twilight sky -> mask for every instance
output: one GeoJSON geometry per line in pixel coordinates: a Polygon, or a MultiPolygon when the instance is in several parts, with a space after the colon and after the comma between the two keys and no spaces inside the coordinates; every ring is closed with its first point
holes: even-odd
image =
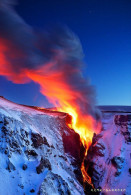
{"type": "MultiPolygon", "coordinates": [[[[56,24],[56,23],[65,24],[76,34],[77,34],[82,44],[83,50],[85,55],[84,60],[86,67],[84,70],[84,76],[89,78],[92,84],[96,87],[97,97],[97,103],[100,105],[131,105],[131,0],[58,0],[18,0],[19,4],[15,8],[19,15],[30,25],[38,29],[44,29],[49,26],[56,24]]],[[[9,99],[18,103],[42,106],[48,107],[49,105],[44,97],[40,94],[38,85],[32,82],[32,83],[22,85],[18,84],[14,84],[0,75],[0,95],[2,95],[9,99]]]]}

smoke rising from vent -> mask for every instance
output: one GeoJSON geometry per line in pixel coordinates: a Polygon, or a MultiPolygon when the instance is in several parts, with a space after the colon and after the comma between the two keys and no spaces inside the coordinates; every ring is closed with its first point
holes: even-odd
{"type": "Polygon", "coordinates": [[[9,80],[15,83],[26,83],[32,80],[40,84],[41,89],[41,93],[47,97],[50,102],[57,106],[67,107],[71,104],[76,110],[85,115],[89,114],[96,117],[95,102],[95,93],[94,88],[90,85],[88,81],[83,78],[81,70],[83,66],[83,53],[81,45],[78,37],[70,30],[66,27],[57,27],[53,29],[42,32],[37,33],[17,14],[12,5],[16,2],[14,1],[0,0],[0,75],[6,76],[9,80]]]}

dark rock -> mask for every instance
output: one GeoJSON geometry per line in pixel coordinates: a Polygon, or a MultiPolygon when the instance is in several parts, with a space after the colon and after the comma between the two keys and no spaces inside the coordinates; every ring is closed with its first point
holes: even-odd
{"type": "Polygon", "coordinates": [[[5,149],[5,152],[3,153],[8,154],[8,149],[5,149]]]}
{"type": "Polygon", "coordinates": [[[15,166],[13,165],[9,159],[8,158],[7,164],[7,168],[6,169],[10,172],[16,170],[15,166]]]}
{"type": "Polygon", "coordinates": [[[85,149],[82,143],[81,142],[79,134],[78,134],[73,130],[65,127],[65,130],[61,133],[63,133],[62,136],[64,149],[65,153],[67,153],[71,155],[73,158],[74,156],[74,162],[73,160],[72,164],[75,168],[74,173],[75,173],[78,180],[82,185],[83,181],[83,177],[80,171],[76,171],[79,170],[81,170],[81,165],[84,158],[85,153],[85,149]]]}
{"type": "Polygon", "coordinates": [[[33,150],[26,150],[25,153],[30,156],[34,156],[35,157],[39,155],[33,150]]]}
{"type": "MultiPolygon", "coordinates": [[[[36,148],[37,148],[44,144],[45,146],[46,144],[49,148],[50,146],[46,138],[47,137],[43,137],[39,134],[33,133],[31,135],[31,139],[33,143],[32,145],[36,148]]],[[[53,147],[54,148],[53,144],[51,147],[53,147]]]]}
{"type": "Polygon", "coordinates": [[[7,123],[8,125],[9,123],[5,117],[4,120],[4,124],[6,127],[7,123]]]}
{"type": "Polygon", "coordinates": [[[8,131],[4,125],[1,129],[5,136],[6,135],[8,134],[8,131]]]}
{"type": "Polygon", "coordinates": [[[121,169],[123,167],[124,159],[124,158],[117,156],[119,157],[116,156],[112,158],[111,161],[114,167],[118,168],[116,169],[121,169]]]}
{"type": "Polygon", "coordinates": [[[24,140],[27,147],[30,143],[29,140],[24,140]]]}
{"type": "Polygon", "coordinates": [[[44,140],[40,134],[38,134],[32,133],[31,135],[31,139],[33,143],[33,146],[36,148],[40,147],[43,143],[44,145],[44,140]]]}
{"type": "Polygon", "coordinates": [[[125,132],[121,131],[121,132],[125,138],[127,144],[130,144],[131,142],[131,134],[128,130],[128,128],[125,132]]]}
{"type": "Polygon", "coordinates": [[[102,135],[100,134],[96,135],[98,134],[94,133],[92,141],[92,145],[96,144],[101,137],[102,139],[102,135]]]}
{"type": "Polygon", "coordinates": [[[127,115],[116,115],[114,119],[114,121],[116,125],[121,127],[120,131],[125,138],[125,140],[127,144],[131,144],[131,134],[130,130],[131,122],[131,115],[129,114],[127,115]]]}
{"type": "Polygon", "coordinates": [[[131,115],[127,114],[129,115],[115,115],[114,121],[116,125],[124,124],[128,124],[126,123],[131,124],[131,115]]]}
{"type": "Polygon", "coordinates": [[[30,192],[33,193],[36,191],[33,189],[31,189],[30,192]]]}
{"type": "Polygon", "coordinates": [[[59,157],[64,159],[66,162],[67,158],[64,156],[60,155],[58,155],[59,157]]]}
{"type": "Polygon", "coordinates": [[[98,144],[91,145],[91,147],[89,149],[88,153],[92,154],[92,157],[94,155],[98,156],[103,157],[105,153],[105,146],[101,143],[96,143],[98,144]]]}
{"type": "Polygon", "coordinates": [[[47,169],[52,170],[51,165],[48,159],[45,159],[44,157],[44,160],[42,156],[40,163],[36,168],[37,173],[39,174],[43,172],[44,168],[49,168],[47,169]]]}
{"type": "Polygon", "coordinates": [[[80,178],[83,178],[82,174],[81,169],[76,167],[74,170],[75,175],[76,175],[79,180],[82,185],[83,183],[83,179],[80,178]]]}
{"type": "Polygon", "coordinates": [[[28,137],[28,133],[29,134],[26,130],[25,133],[26,137],[28,137]]]}
{"type": "Polygon", "coordinates": [[[24,189],[24,185],[22,184],[18,184],[18,186],[22,189],[24,189]]]}
{"type": "Polygon", "coordinates": [[[55,149],[56,148],[52,145],[51,144],[51,148],[55,149]]]}
{"type": "Polygon", "coordinates": [[[46,138],[47,137],[43,137],[43,141],[44,140],[43,144],[48,146],[49,148],[50,146],[46,138]]]}
{"type": "Polygon", "coordinates": [[[121,173],[121,171],[117,171],[115,174],[115,177],[118,177],[121,173]]]}
{"type": "Polygon", "coordinates": [[[64,148],[65,153],[68,153],[75,158],[77,164],[81,165],[84,155],[85,149],[81,142],[79,134],[77,134],[74,130],[70,129],[68,129],[67,133],[65,132],[64,131],[62,136],[64,148]]]}
{"type": "Polygon", "coordinates": [[[27,169],[27,165],[25,164],[23,164],[22,169],[25,170],[27,169]]]}
{"type": "Polygon", "coordinates": [[[13,148],[19,148],[19,145],[16,140],[13,140],[11,144],[9,145],[13,148]]]}

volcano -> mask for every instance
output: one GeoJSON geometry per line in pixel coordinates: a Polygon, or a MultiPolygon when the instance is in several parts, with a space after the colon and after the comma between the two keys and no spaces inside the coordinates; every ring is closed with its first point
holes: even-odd
{"type": "Polygon", "coordinates": [[[130,161],[131,125],[131,107],[109,106],[103,106],[99,107],[102,113],[102,128],[99,134],[94,134],[91,146],[90,146],[87,154],[85,155],[86,148],[81,141],[80,135],[68,126],[67,123],[70,119],[70,116],[66,113],[35,107],[20,105],[0,97],[0,154],[1,158],[0,169],[0,194],[3,195],[26,194],[57,195],[79,194],[77,195],[86,194],[130,194],[131,189],[129,184],[131,173],[130,161]],[[90,185],[84,181],[81,170],[82,163],[83,163],[84,169],[91,179],[93,185],[90,185]]]}

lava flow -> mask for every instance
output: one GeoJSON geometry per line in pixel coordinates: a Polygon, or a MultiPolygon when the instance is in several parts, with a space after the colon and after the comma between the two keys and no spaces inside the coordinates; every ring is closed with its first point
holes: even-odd
{"type": "MultiPolygon", "coordinates": [[[[85,148],[84,158],[82,163],[81,166],[81,170],[83,178],[83,182],[85,183],[86,182],[92,186],[92,188],[94,188],[91,178],[88,174],[86,168],[85,170],[84,162],[85,158],[86,158],[89,147],[91,145],[92,141],[93,134],[94,130],[94,126],[95,122],[93,118],[90,116],[89,115],[85,116],[79,115],[80,114],[76,112],[75,109],[71,108],[67,108],[63,109],[60,109],[65,112],[66,112],[72,116],[72,120],[71,123],[68,124],[68,126],[78,133],[80,135],[81,141],[83,144],[85,148]],[[84,119],[82,120],[81,121],[81,116],[84,119]]],[[[99,129],[101,125],[99,122],[96,127],[95,125],[95,128],[99,129]]]]}
{"type": "MultiPolygon", "coordinates": [[[[92,138],[94,133],[98,133],[100,129],[100,123],[96,120],[95,115],[95,111],[92,99],[92,96],[95,94],[92,92],[92,88],[84,79],[80,73],[79,66],[72,66],[72,64],[68,64],[64,63],[60,65],[61,60],[61,56],[49,63],[45,64],[41,66],[36,69],[23,68],[16,72],[15,72],[10,63],[4,55],[5,50],[7,54],[8,49],[5,44],[5,46],[0,48],[1,52],[0,68],[1,68],[0,74],[6,76],[7,78],[15,83],[25,83],[31,80],[40,85],[40,92],[45,96],[46,96],[49,101],[60,111],[67,113],[72,116],[72,123],[67,125],[78,133],[83,144],[86,150],[85,155],[86,157],[88,149],[92,142],[92,138]],[[60,58],[60,63],[59,61],[60,58]]],[[[83,179],[91,185],[91,178],[88,176],[84,166],[84,162],[83,161],[81,169],[83,175],[83,179]]]]}
{"type": "MultiPolygon", "coordinates": [[[[72,116],[72,120],[70,124],[66,124],[80,135],[80,138],[85,148],[85,157],[86,157],[88,149],[92,142],[92,139],[94,132],[98,132],[100,128],[100,123],[95,120],[96,119],[87,112],[83,112],[81,105],[82,106],[83,106],[82,101],[84,99],[83,94],[78,90],[72,89],[72,86],[68,85],[67,81],[66,83],[65,81],[63,72],[58,71],[54,72],[48,71],[47,70],[50,67],[51,69],[51,64],[49,64],[40,70],[33,72],[34,71],[27,72],[28,77],[32,80],[40,84],[41,88],[41,93],[47,97],[49,101],[55,105],[58,111],[61,111],[67,113],[72,116]],[[79,99],[80,104],[76,103],[79,99]],[[49,73],[47,74],[46,75],[46,71],[49,73]]],[[[88,182],[91,186],[93,186],[91,180],[91,179],[87,173],[84,166],[84,159],[81,168],[82,173],[84,182],[88,182]]]]}
{"type": "MultiPolygon", "coordinates": [[[[60,111],[67,113],[72,116],[72,123],[67,125],[78,133],[83,144],[86,150],[85,155],[86,156],[89,147],[92,141],[93,134],[99,132],[100,126],[99,122],[95,119],[95,113],[92,101],[92,96],[94,95],[92,91],[92,87],[86,82],[80,74],[79,66],[72,66],[72,64],[61,64],[63,65],[57,67],[56,63],[59,65],[59,59],[55,59],[51,62],[43,65],[36,69],[24,68],[18,72],[15,73],[10,62],[6,58],[4,54],[5,50],[7,54],[8,49],[5,44],[4,48],[0,48],[1,52],[0,68],[1,68],[0,74],[6,76],[10,80],[11,80],[15,83],[25,83],[31,80],[40,85],[40,92],[45,96],[46,96],[49,101],[60,111]]],[[[84,162],[83,161],[81,169],[83,176],[83,180],[91,184],[91,180],[87,173],[84,166],[84,162]]],[[[60,58],[61,60],[61,55],[60,58]]]]}
{"type": "MultiPolygon", "coordinates": [[[[14,83],[20,84],[24,84],[32,81],[40,85],[40,91],[43,95],[47,97],[48,101],[61,111],[67,113],[72,116],[72,123],[67,125],[71,128],[78,133],[83,144],[86,149],[85,156],[92,141],[93,134],[99,132],[100,128],[99,122],[97,121],[95,105],[95,96],[94,89],[89,83],[82,75],[83,61],[83,53],[82,48],[80,42],[78,38],[73,32],[66,28],[62,28],[57,30],[44,32],[43,34],[35,33],[17,14],[13,8],[9,9],[7,5],[2,4],[0,7],[0,13],[1,17],[0,23],[3,28],[0,29],[0,75],[5,76],[6,78],[14,83]]],[[[84,180],[91,184],[91,181],[86,172],[84,168],[84,162],[81,168],[84,180]]]]}

